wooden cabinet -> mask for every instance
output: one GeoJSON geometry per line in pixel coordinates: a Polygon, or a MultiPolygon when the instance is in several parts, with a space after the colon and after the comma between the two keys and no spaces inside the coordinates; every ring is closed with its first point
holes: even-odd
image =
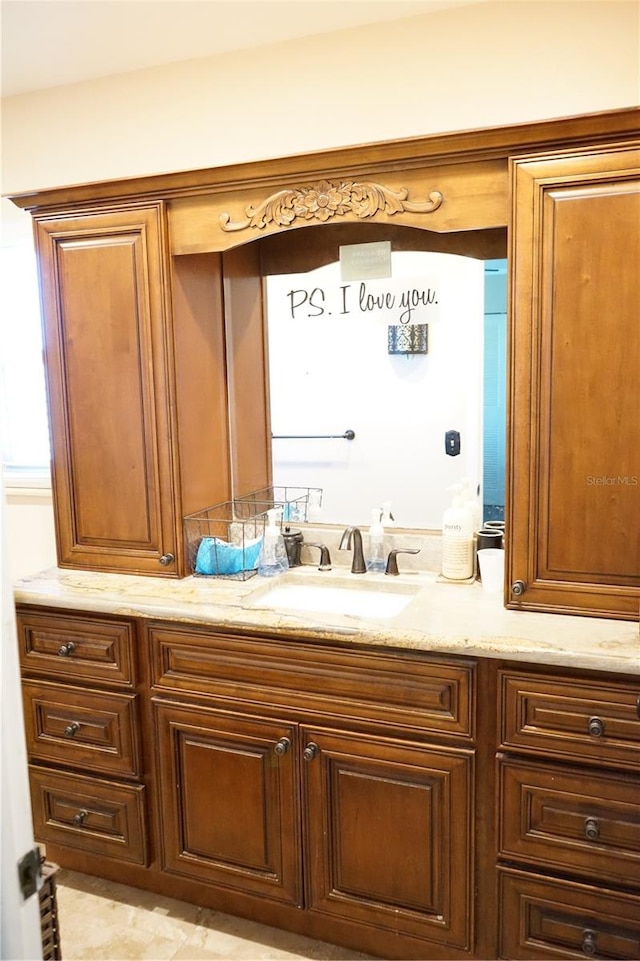
{"type": "Polygon", "coordinates": [[[422,943],[421,958],[437,948],[448,958],[473,950],[474,940],[474,675],[473,665],[385,653],[380,656],[320,648],[290,639],[282,643],[152,623],[147,630],[153,673],[152,702],[159,763],[163,871],[304,908],[329,926],[332,921],[368,926],[400,938],[400,951],[422,943]],[[413,727],[399,738],[395,720],[402,711],[413,727]],[[433,713],[414,709],[420,699],[433,713]],[[452,733],[447,715],[464,734],[452,733]],[[330,669],[334,656],[341,670],[330,669]],[[442,695],[455,689],[463,696],[442,695]]]}
{"type": "Polygon", "coordinates": [[[250,241],[322,224],[420,230],[445,250],[456,231],[510,237],[510,331],[507,508],[508,606],[634,619],[640,603],[640,419],[640,329],[636,319],[640,293],[640,158],[637,108],[595,115],[350,148],[274,161],[28,193],[10,199],[34,213],[43,295],[59,563],[63,566],[185,575],[182,517],[231,498],[252,488],[270,484],[270,450],[259,254],[250,241]],[[327,184],[350,184],[351,198],[327,219],[325,208],[306,207],[302,193],[324,192],[327,184]]]}
{"type": "Polygon", "coordinates": [[[575,958],[589,956],[625,959],[640,957],[640,684],[593,679],[562,678],[504,670],[500,672],[501,750],[498,755],[499,810],[499,836],[500,958],[575,958]]]}
{"type": "Polygon", "coordinates": [[[640,286],[640,150],[638,144],[518,160],[512,166],[511,318],[508,498],[508,605],[515,608],[565,611],[631,619],[638,617],[640,598],[640,328],[638,317],[640,286]]]}
{"type": "Polygon", "coordinates": [[[185,263],[175,277],[175,304],[172,300],[164,204],[160,203],[36,220],[36,235],[41,275],[51,431],[57,543],[60,566],[173,575],[184,573],[182,517],[227,497],[226,434],[223,426],[224,372],[220,373],[222,321],[217,263],[208,263],[206,279],[199,264],[185,263]],[[211,320],[203,330],[193,323],[193,303],[208,297],[211,320]],[[207,419],[197,424],[195,417],[201,406],[210,402],[207,419]],[[217,455],[220,461],[212,475],[209,459],[217,455]],[[174,317],[180,320],[180,331],[174,335],[174,317]]]}
{"type": "Polygon", "coordinates": [[[159,748],[159,783],[162,808],[163,866],[165,871],[295,904],[301,904],[301,870],[299,854],[299,815],[297,755],[293,725],[234,712],[154,700],[154,716],[159,748]]]}
{"type": "Polygon", "coordinates": [[[135,634],[134,622],[121,619],[24,610],[18,610],[17,624],[23,682],[23,697],[35,839],[107,858],[142,865],[148,862],[148,835],[142,757],[139,704],[133,646],[135,634]]]}
{"type": "Polygon", "coordinates": [[[472,828],[473,753],[456,749],[392,742],[359,733],[303,728],[301,743],[309,875],[309,908],[327,916],[361,921],[467,952],[473,945],[473,909],[474,843],[472,828]]]}

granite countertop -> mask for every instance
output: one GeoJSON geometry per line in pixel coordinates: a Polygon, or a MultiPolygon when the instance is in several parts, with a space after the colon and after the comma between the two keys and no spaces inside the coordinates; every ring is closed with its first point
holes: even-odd
{"type": "Polygon", "coordinates": [[[197,577],[176,580],[161,577],[52,569],[21,579],[15,586],[15,603],[114,615],[150,618],[239,630],[249,634],[292,635],[312,640],[393,647],[445,654],[492,657],[538,663],[640,675],[640,636],[638,622],[598,618],[505,610],[502,595],[485,593],[479,583],[443,583],[433,574],[412,571],[391,579],[381,574],[351,575],[348,569],[338,568],[323,574],[305,565],[277,578],[252,577],[245,581],[197,577]],[[260,607],[260,598],[269,588],[294,583],[312,586],[319,582],[330,587],[352,586],[356,591],[409,592],[413,595],[406,607],[392,618],[305,611],[288,612],[260,607]]]}

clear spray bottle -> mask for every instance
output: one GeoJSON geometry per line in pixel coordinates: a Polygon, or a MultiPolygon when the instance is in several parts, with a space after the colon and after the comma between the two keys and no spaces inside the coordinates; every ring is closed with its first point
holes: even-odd
{"type": "Polygon", "coordinates": [[[373,572],[384,572],[386,565],[384,554],[384,528],[381,522],[381,517],[382,513],[381,509],[377,508],[372,510],[371,515],[372,522],[369,528],[369,545],[367,565],[367,570],[373,572]]]}

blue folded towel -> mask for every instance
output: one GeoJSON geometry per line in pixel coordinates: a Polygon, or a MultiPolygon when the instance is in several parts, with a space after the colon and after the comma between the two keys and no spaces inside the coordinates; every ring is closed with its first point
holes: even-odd
{"type": "Polygon", "coordinates": [[[262,537],[246,542],[244,547],[234,545],[215,537],[204,537],[199,545],[196,559],[195,572],[199,574],[210,575],[221,575],[239,573],[243,571],[256,569],[262,544],[262,537]]]}

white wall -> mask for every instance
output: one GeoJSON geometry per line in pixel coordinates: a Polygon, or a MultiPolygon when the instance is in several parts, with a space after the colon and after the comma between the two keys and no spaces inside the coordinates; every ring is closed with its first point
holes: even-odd
{"type": "MultiPolygon", "coordinates": [[[[640,102],[640,4],[613,0],[491,0],[418,17],[206,59],[188,62],[7,98],[2,103],[2,189],[4,193],[82,182],[228,164],[360,143],[529,121],[631,106],[640,102]]],[[[30,243],[30,216],[2,200],[3,243],[30,243]]],[[[36,568],[48,562],[31,552],[36,568]]]]}
{"type": "Polygon", "coordinates": [[[633,105],[639,101],[638,3],[613,0],[533,0],[500,0],[439,11],[428,15],[194,61],[8,98],[3,105],[3,191],[7,191],[247,161],[330,147],[541,119],[633,105]]]}

